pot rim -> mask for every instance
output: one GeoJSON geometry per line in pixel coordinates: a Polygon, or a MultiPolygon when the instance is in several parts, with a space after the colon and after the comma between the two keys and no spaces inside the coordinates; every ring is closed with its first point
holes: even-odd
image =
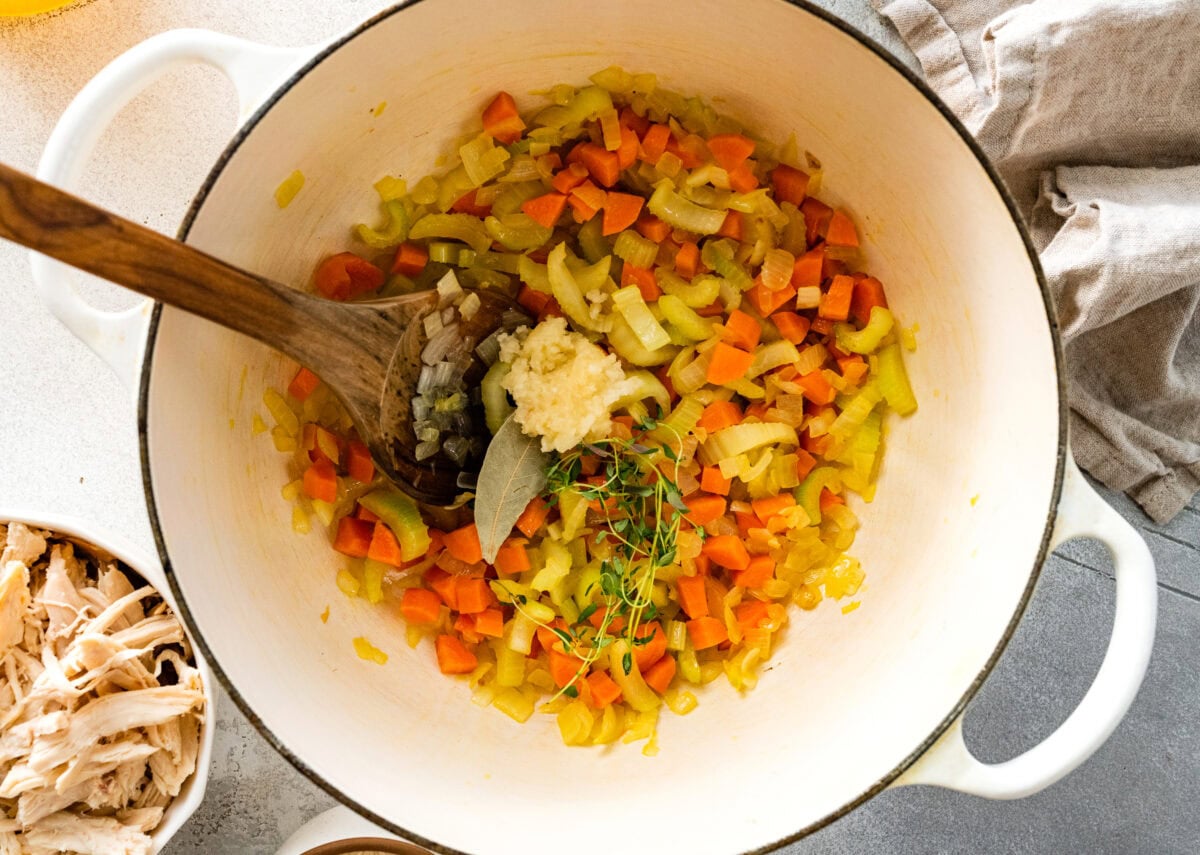
{"type": "MultiPolygon", "coordinates": [[[[841,18],[807,0],[777,0],[818,19],[850,37],[897,72],[933,106],[973,154],[1005,206],[1025,248],[1041,293],[1052,343],[1058,399],[1058,436],[1053,486],[1041,542],[1016,609],[987,661],[948,713],[914,750],[855,798],[791,834],[757,848],[744,850],[743,855],[773,852],[826,827],[880,793],[922,756],[963,713],[1003,654],[1027,608],[1047,557],[1062,490],[1067,449],[1068,413],[1060,329],[1052,298],[1029,231],[1007,186],[976,140],[925,80],[878,43],[841,18]]],[[[155,301],[148,327],[138,392],[137,414],[139,454],[148,513],[163,572],[178,604],[177,611],[225,691],[265,740],[299,772],[343,805],[386,830],[442,855],[469,855],[459,850],[437,843],[370,810],[340,791],[280,740],[263,721],[228,678],[190,612],[172,566],[159,519],[149,461],[148,434],[148,393],[162,304],[155,301]]],[[[378,24],[425,0],[407,0],[377,13],[321,48],[273,92],[238,129],[223,151],[190,204],[176,236],[185,243],[195,219],[225,167],[260,121],[300,80],[332,54],[378,24]]]]}

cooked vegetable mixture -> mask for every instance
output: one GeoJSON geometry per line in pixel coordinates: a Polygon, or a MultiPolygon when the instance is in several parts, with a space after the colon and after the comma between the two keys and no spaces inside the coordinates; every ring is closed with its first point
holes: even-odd
{"type": "MultiPolygon", "coordinates": [[[[336,584],[348,596],[397,605],[413,646],[428,636],[441,672],[466,677],[476,699],[523,723],[537,711],[554,714],[564,743],[588,745],[653,738],[660,707],[685,715],[698,703],[690,690],[724,675],[739,692],[753,687],[793,603],[804,609],[856,593],[865,575],[849,550],[858,524],[846,497],[872,500],[886,412],[910,415],[917,406],[901,357],[913,334],[898,327],[879,280],[858,269],[860,237],[851,216],[818,200],[820,167],[791,142],[777,149],[702,103],[656,87],[655,77],[609,68],[584,87],[556,86],[524,114],[504,91],[483,107],[482,131],[463,141],[451,171],[412,184],[388,176],[377,183],[385,222],[357,227],[358,247],[321,262],[315,287],[329,298],[377,297],[436,287],[444,299],[425,323],[424,371],[413,411],[419,457],[460,462],[472,453],[470,410],[479,406],[492,435],[477,485],[468,485],[458,513],[424,508],[377,479],[371,459],[330,392],[302,367],[284,395],[267,392],[276,448],[296,454],[296,480],[285,488],[297,530],[307,532],[313,515],[331,531],[333,549],[345,556],[336,584]],[[478,391],[463,387],[463,357],[445,330],[479,308],[473,288],[507,292],[530,316],[529,324],[496,332],[475,350],[488,369],[478,391]]],[[[386,663],[384,652],[357,638],[362,658],[386,663]]]]}

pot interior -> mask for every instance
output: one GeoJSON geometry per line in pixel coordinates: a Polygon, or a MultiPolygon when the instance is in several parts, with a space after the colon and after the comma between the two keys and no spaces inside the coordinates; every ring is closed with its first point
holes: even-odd
{"type": "Polygon", "coordinates": [[[423,0],[381,20],[332,52],[277,100],[215,175],[187,236],[190,243],[264,275],[305,287],[319,258],[350,246],[350,225],[377,216],[373,182],[387,173],[418,179],[471,127],[492,92],[504,88],[529,106],[532,91],[585,78],[608,64],[655,72],[662,86],[703,96],[773,141],[795,136],[825,167],[822,195],[852,212],[865,238],[867,267],[881,277],[904,324],[919,324],[919,348],[906,359],[921,406],[915,417],[888,421],[888,450],[875,502],[854,508],[863,521],[854,549],[868,574],[854,613],[828,601],[812,612],[792,611],[790,626],[754,692],[741,696],[721,679],[698,691],[700,707],[684,718],[663,712],[656,758],[631,745],[583,751],[561,745],[552,716],[537,716],[524,726],[471,703],[467,686],[438,674],[429,643],[410,649],[398,613],[343,596],[333,582],[339,563],[323,530],[296,536],[280,489],[287,480],[286,457],[250,428],[265,386],[284,387],[295,367],[259,344],[166,308],[150,345],[144,439],[161,543],[190,619],[240,699],[294,758],[355,804],[404,832],[464,851],[529,852],[531,831],[580,853],[608,852],[615,838],[649,851],[734,852],[766,846],[824,819],[892,775],[952,713],[1000,646],[1028,591],[1053,506],[1060,439],[1060,403],[1052,334],[1035,269],[1001,194],[955,128],[900,72],[838,26],[781,0],[582,3],[522,0],[488,12],[468,0],[423,0]],[[285,211],[275,206],[273,190],[294,168],[306,175],[305,188],[285,211]],[[384,667],[357,659],[350,641],[364,635],[391,657],[384,667]]]}

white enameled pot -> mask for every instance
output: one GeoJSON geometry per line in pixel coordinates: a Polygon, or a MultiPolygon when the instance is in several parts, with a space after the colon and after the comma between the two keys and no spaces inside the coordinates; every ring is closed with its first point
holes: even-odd
{"type": "MultiPolygon", "coordinates": [[[[18,522],[87,544],[117,559],[139,575],[159,593],[177,615],[181,610],[157,559],[121,539],[97,531],[93,524],[71,517],[0,507],[0,523],[18,522]]],[[[192,644],[195,661],[202,678],[205,700],[204,721],[195,771],[165,811],[161,824],[150,833],[154,851],[159,852],[199,807],[207,785],[212,754],[217,712],[213,673],[197,648],[192,632],[185,626],[192,644]]]]}
{"type": "Polygon", "coordinates": [[[476,119],[485,98],[504,88],[528,104],[528,93],[614,65],[656,72],[663,86],[701,95],[774,140],[794,134],[825,166],[824,194],[851,211],[865,234],[867,259],[903,320],[920,323],[920,347],[908,360],[921,407],[912,419],[892,421],[877,500],[858,509],[863,525],[854,549],[869,574],[859,609],[845,616],[834,602],[796,614],[756,690],[741,697],[720,680],[700,692],[701,706],[688,717],[663,716],[657,758],[630,747],[565,749],[547,716],[523,726],[470,703],[465,685],[438,676],[429,647],[408,648],[396,613],[342,597],[332,582],[338,562],[322,533],[296,537],[279,490],[287,477],[283,457],[249,427],[265,386],[283,386],[293,368],[260,345],[172,309],[147,306],[110,316],[80,304],[62,267],[35,258],[36,277],[51,308],[138,390],[144,477],[163,562],[190,625],[241,708],[296,766],[355,810],[397,833],[442,851],[522,853],[566,845],[580,855],[612,849],[727,853],[768,849],[819,828],[890,785],[936,784],[991,798],[1017,798],[1048,786],[1087,758],[1111,732],[1133,699],[1151,653],[1156,602],[1153,564],[1143,541],[1087,485],[1069,461],[1055,319],[1030,244],[1000,183],[964,130],[920,81],[866,39],[812,6],[780,0],[664,0],[657,3],[520,0],[486,8],[470,0],[421,0],[384,13],[327,46],[292,52],[198,31],[169,32],[131,50],[93,80],[70,107],[47,148],[40,177],[71,187],[103,125],[153,76],[178,62],[203,61],[224,70],[239,88],[246,121],[200,191],[180,233],[189,243],[264,275],[303,286],[319,258],[345,247],[349,225],[376,216],[373,182],[386,173],[420,177],[476,119]],[[1005,764],[983,765],[963,745],[960,715],[1003,649],[1025,608],[1048,550],[1077,535],[1097,537],[1115,554],[1117,603],[1111,646],[1093,686],[1071,717],[1039,746],[1005,764]],[[276,207],[272,191],[295,168],[305,173],[306,187],[285,211],[276,207]],[[350,641],[364,635],[391,656],[385,668],[356,659],[350,641]]]}

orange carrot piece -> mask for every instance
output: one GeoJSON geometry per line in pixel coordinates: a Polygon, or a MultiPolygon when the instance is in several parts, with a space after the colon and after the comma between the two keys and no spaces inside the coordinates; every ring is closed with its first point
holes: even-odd
{"type": "Polygon", "coordinates": [[[607,192],[598,187],[591,180],[586,180],[571,191],[568,200],[569,204],[577,197],[583,205],[594,211],[600,211],[604,206],[607,199],[607,192]]]}
{"type": "Polygon", "coordinates": [[[470,578],[458,577],[456,583],[456,595],[459,611],[465,614],[476,614],[496,605],[497,601],[487,581],[482,578],[470,578]]]}
{"type": "Polygon", "coordinates": [[[637,626],[633,640],[633,657],[639,670],[643,672],[662,657],[666,653],[667,645],[667,639],[664,629],[659,621],[648,622],[637,626]]]}
{"type": "Polygon", "coordinates": [[[362,483],[368,483],[374,479],[375,467],[369,450],[366,445],[359,441],[351,439],[349,443],[347,455],[347,468],[349,476],[362,483]]]}
{"type": "Polygon", "coordinates": [[[672,138],[668,140],[666,150],[674,154],[680,158],[682,165],[685,169],[693,169],[703,165],[710,159],[710,154],[703,137],[696,134],[689,134],[678,140],[672,138]]]}
{"type": "Polygon", "coordinates": [[[325,259],[318,267],[315,274],[315,287],[320,294],[329,299],[345,301],[378,288],[383,284],[385,277],[381,269],[364,259],[350,252],[343,252],[325,259]]]}
{"type": "Polygon", "coordinates": [[[763,523],[752,513],[735,512],[734,517],[739,530],[739,534],[744,540],[748,535],[748,533],[751,529],[764,527],[763,523]]]}
{"type": "Polygon", "coordinates": [[[690,619],[699,618],[709,615],[709,611],[703,575],[681,576],[676,579],[677,594],[680,606],[690,619]]]}
{"type": "Polygon", "coordinates": [[[832,403],[836,396],[836,391],[819,369],[809,373],[796,378],[795,382],[801,386],[806,397],[815,404],[819,406],[824,406],[832,403]]]}
{"type": "Polygon", "coordinates": [[[696,494],[689,497],[686,501],[688,511],[683,517],[696,526],[704,526],[724,515],[726,511],[726,500],[718,495],[696,494]]]}
{"type": "Polygon", "coordinates": [[[553,228],[564,211],[568,197],[561,193],[549,193],[529,200],[522,204],[521,210],[536,222],[546,228],[553,228]]]}
{"type": "Polygon", "coordinates": [[[458,632],[464,641],[471,644],[476,644],[482,641],[482,637],[475,631],[475,620],[473,616],[468,614],[459,614],[455,620],[452,627],[454,631],[458,632]]]}
{"type": "Polygon", "coordinates": [[[736,241],[741,241],[743,234],[743,216],[741,212],[730,210],[727,214],[721,228],[717,231],[717,235],[730,238],[736,241]]]}
{"type": "Polygon", "coordinates": [[[457,577],[436,566],[426,571],[423,577],[426,584],[441,597],[442,601],[451,609],[456,610],[458,605],[457,594],[457,577]]]}
{"type": "Polygon", "coordinates": [[[580,659],[552,648],[548,653],[550,673],[555,683],[559,688],[563,688],[570,684],[578,678],[586,680],[587,668],[580,659]]]}
{"type": "Polygon", "coordinates": [[[506,575],[517,575],[531,569],[531,564],[524,542],[510,539],[504,542],[497,552],[494,565],[498,573],[506,575]]]}
{"type": "Polygon", "coordinates": [[[457,199],[452,205],[450,211],[457,213],[463,213],[482,218],[488,216],[491,211],[491,205],[480,205],[476,199],[477,190],[472,190],[457,199]]]}
{"type": "Polygon", "coordinates": [[[636,285],[644,301],[651,302],[658,299],[662,294],[652,270],[637,267],[626,262],[622,265],[621,286],[636,285]]]}
{"type": "Polygon", "coordinates": [[[404,562],[399,541],[389,527],[382,522],[375,522],[373,532],[367,555],[369,559],[388,564],[399,568],[404,562]]]}
{"type": "Polygon", "coordinates": [[[666,125],[654,124],[644,134],[641,141],[641,159],[655,165],[666,150],[671,138],[670,128],[666,125]]]}
{"type": "Polygon", "coordinates": [[[818,437],[814,437],[806,430],[801,432],[801,447],[806,451],[814,455],[825,456],[829,449],[832,438],[828,435],[823,435],[818,437]]]}
{"type": "Polygon", "coordinates": [[[728,172],[729,183],[731,188],[736,192],[741,193],[745,193],[755,190],[759,185],[758,179],[747,164],[743,164],[728,172]]]}
{"type": "Polygon", "coordinates": [[[753,360],[752,354],[721,341],[712,350],[713,355],[706,372],[706,382],[716,385],[723,385],[744,377],[753,360]]]}
{"type": "Polygon", "coordinates": [[[811,320],[810,331],[822,336],[829,336],[833,331],[833,321],[825,318],[818,317],[811,320]]]}
{"type": "Polygon", "coordinates": [[[859,247],[859,240],[856,228],[852,220],[839,208],[833,212],[826,233],[826,243],[831,246],[852,247],[859,247]]]}
{"type": "Polygon", "coordinates": [[[606,672],[598,671],[587,676],[587,681],[591,695],[591,703],[596,708],[603,708],[617,701],[621,696],[621,691],[619,687],[606,672]]]}
{"type": "Polygon", "coordinates": [[[743,417],[742,409],[734,401],[715,401],[703,410],[697,425],[703,428],[711,434],[727,427],[740,423],[743,417]]]}
{"type": "Polygon", "coordinates": [[[704,466],[700,481],[700,489],[712,494],[720,496],[727,496],[731,486],[731,480],[724,477],[717,466],[704,466]]]}
{"type": "Polygon", "coordinates": [[[603,209],[604,213],[602,223],[602,235],[607,236],[615,234],[633,225],[639,217],[645,201],[643,197],[625,193],[611,192],[606,195],[603,209]]]}
{"type": "Polygon", "coordinates": [[[414,277],[419,275],[424,269],[428,261],[428,251],[424,246],[414,243],[404,242],[397,248],[391,269],[391,273],[414,277]]]}
{"type": "Polygon", "coordinates": [[[333,545],[335,551],[353,558],[363,558],[367,557],[373,533],[374,524],[365,520],[349,517],[343,517],[338,522],[338,526],[333,545]]]}
{"type": "Polygon", "coordinates": [[[702,548],[702,554],[708,555],[713,562],[729,570],[743,570],[749,563],[749,556],[746,547],[741,538],[731,535],[710,536],[706,539],[702,548]]]}
{"type": "Polygon", "coordinates": [[[852,297],[855,284],[853,277],[842,275],[837,275],[832,278],[828,290],[822,294],[817,315],[828,320],[843,321],[848,319],[851,306],[852,297]]]}
{"type": "Polygon", "coordinates": [[[319,385],[320,381],[316,374],[305,367],[301,367],[288,385],[287,391],[290,396],[301,402],[305,401],[319,385]]]}
{"type": "Polygon", "coordinates": [[[633,131],[639,138],[645,134],[647,130],[651,127],[651,123],[649,119],[639,115],[631,108],[627,106],[620,111],[619,118],[619,123],[623,126],[633,131]]]}
{"type": "Polygon", "coordinates": [[[734,346],[749,351],[754,349],[760,341],[762,330],[758,321],[747,313],[734,309],[729,315],[724,325],[723,338],[734,346]]]}
{"type": "Polygon", "coordinates": [[[823,488],[818,501],[820,510],[824,513],[834,506],[844,505],[845,501],[843,497],[832,492],[827,488],[823,488]]]}
{"type": "Polygon", "coordinates": [[[541,497],[534,497],[529,503],[518,519],[516,525],[517,529],[527,537],[533,537],[545,522],[549,514],[550,508],[541,497]]]}
{"type": "Polygon", "coordinates": [[[482,121],[484,131],[498,141],[506,145],[517,142],[526,126],[520,117],[513,98],[508,92],[500,91],[483,110],[482,121]]]}
{"type": "Polygon", "coordinates": [[[723,621],[714,617],[707,616],[688,621],[686,625],[695,650],[704,650],[718,645],[728,640],[728,634],[723,621]]]}
{"type": "Polygon", "coordinates": [[[326,458],[317,461],[305,470],[303,477],[303,491],[305,495],[312,499],[333,503],[337,500],[337,476],[333,465],[326,458]]]}
{"type": "Polygon", "coordinates": [[[523,285],[517,297],[517,303],[535,314],[540,313],[545,307],[551,298],[548,294],[535,290],[526,285],[523,285]]]}
{"type": "Polygon", "coordinates": [[[568,204],[572,209],[572,215],[576,223],[582,224],[587,222],[597,215],[600,209],[590,205],[580,196],[573,193],[568,198],[568,204]]]}
{"type": "Polygon", "coordinates": [[[682,244],[675,257],[675,269],[678,274],[685,279],[691,279],[696,275],[700,257],[699,248],[695,242],[688,241],[682,244]]]}
{"type": "Polygon", "coordinates": [[[733,170],[744,163],[754,152],[755,144],[752,140],[740,134],[717,134],[708,139],[707,146],[717,164],[727,171],[733,170]]]}
{"type": "Polygon", "coordinates": [[[380,518],[375,514],[366,508],[358,504],[355,514],[355,518],[371,523],[378,522],[380,518]]]}
{"type": "Polygon", "coordinates": [[[784,492],[776,495],[752,500],[751,507],[758,518],[765,522],[771,517],[796,504],[795,498],[789,493],[784,492]]]}
{"type": "Polygon", "coordinates": [[[756,555],[751,558],[747,567],[743,570],[736,572],[733,576],[734,585],[746,588],[760,588],[774,576],[775,562],[769,555],[756,555]]]}
{"type": "Polygon", "coordinates": [[[856,354],[854,356],[838,360],[839,369],[846,380],[851,384],[856,385],[861,382],[866,375],[869,369],[868,365],[861,357],[856,354]]]}
{"type": "Polygon", "coordinates": [[[482,550],[476,526],[472,523],[445,534],[445,548],[452,557],[469,564],[473,564],[482,560],[482,550]]]}
{"type": "Polygon", "coordinates": [[[504,619],[502,610],[493,606],[474,615],[474,631],[481,635],[498,638],[502,637],[504,629],[504,619]]]}
{"type": "Polygon", "coordinates": [[[657,243],[662,243],[670,235],[671,227],[651,214],[645,214],[636,221],[635,228],[644,237],[657,243]]]}
{"type": "Polygon", "coordinates": [[[771,317],[782,337],[793,344],[801,344],[807,335],[810,325],[809,319],[793,312],[775,312],[771,317]]]}
{"type": "Polygon", "coordinates": [[[603,147],[591,142],[577,146],[573,151],[578,152],[579,160],[587,169],[591,176],[604,187],[611,187],[619,180],[621,170],[617,153],[613,151],[608,151],[603,147]]]}
{"type": "Polygon", "coordinates": [[[779,290],[773,291],[767,288],[759,281],[754,286],[746,292],[746,297],[763,317],[772,316],[774,312],[795,298],[797,291],[790,283],[779,290]]]}
{"type": "Polygon", "coordinates": [[[806,241],[811,247],[819,237],[824,238],[833,213],[831,208],[813,197],[807,197],[800,206],[805,218],[806,228],[806,241]]]}
{"type": "Polygon", "coordinates": [[[643,677],[646,683],[655,691],[660,694],[665,694],[676,673],[677,664],[675,658],[670,655],[663,655],[660,659],[643,672],[643,677]]]}
{"type": "Polygon", "coordinates": [[[616,151],[619,167],[623,170],[636,164],[639,145],[639,140],[635,131],[629,127],[622,125],[620,131],[620,144],[616,151]]]}
{"type": "Polygon", "coordinates": [[[461,640],[453,635],[444,634],[438,636],[435,641],[436,654],[439,668],[443,674],[466,674],[471,672],[478,666],[478,660],[474,653],[467,649],[461,640]]]}
{"type": "Polygon", "coordinates": [[[413,587],[405,590],[401,600],[400,608],[402,616],[411,624],[432,624],[438,621],[442,604],[442,600],[435,592],[422,588],[413,587]]]}
{"type": "Polygon", "coordinates": [[[560,193],[567,194],[588,178],[587,168],[580,163],[576,162],[569,165],[555,175],[551,182],[554,189],[560,193]]]}
{"type": "Polygon", "coordinates": [[[822,271],[824,262],[825,252],[823,245],[809,250],[797,258],[794,264],[791,284],[797,288],[820,286],[822,279],[822,271]]]}
{"type": "Polygon", "coordinates": [[[802,448],[798,448],[795,452],[797,458],[797,476],[801,481],[815,468],[816,460],[808,451],[802,448]]]}
{"type": "Polygon", "coordinates": [[[877,306],[887,308],[887,302],[882,285],[878,279],[868,276],[855,282],[853,295],[851,301],[851,314],[859,325],[866,325],[870,319],[871,309],[877,306]]]}
{"type": "Polygon", "coordinates": [[[744,601],[733,608],[734,616],[740,627],[744,629],[755,628],[768,617],[767,603],[759,600],[752,600],[744,601]]]}
{"type": "MultiPolygon", "coordinates": [[[[607,613],[607,607],[600,607],[588,618],[588,622],[597,629],[601,628],[607,613]]],[[[626,617],[617,615],[609,624],[609,632],[622,632],[626,625],[626,617]]]]}
{"type": "Polygon", "coordinates": [[[782,202],[786,201],[798,206],[805,201],[809,179],[809,174],[790,166],[781,164],[771,171],[771,180],[775,190],[775,202],[782,202]]]}

